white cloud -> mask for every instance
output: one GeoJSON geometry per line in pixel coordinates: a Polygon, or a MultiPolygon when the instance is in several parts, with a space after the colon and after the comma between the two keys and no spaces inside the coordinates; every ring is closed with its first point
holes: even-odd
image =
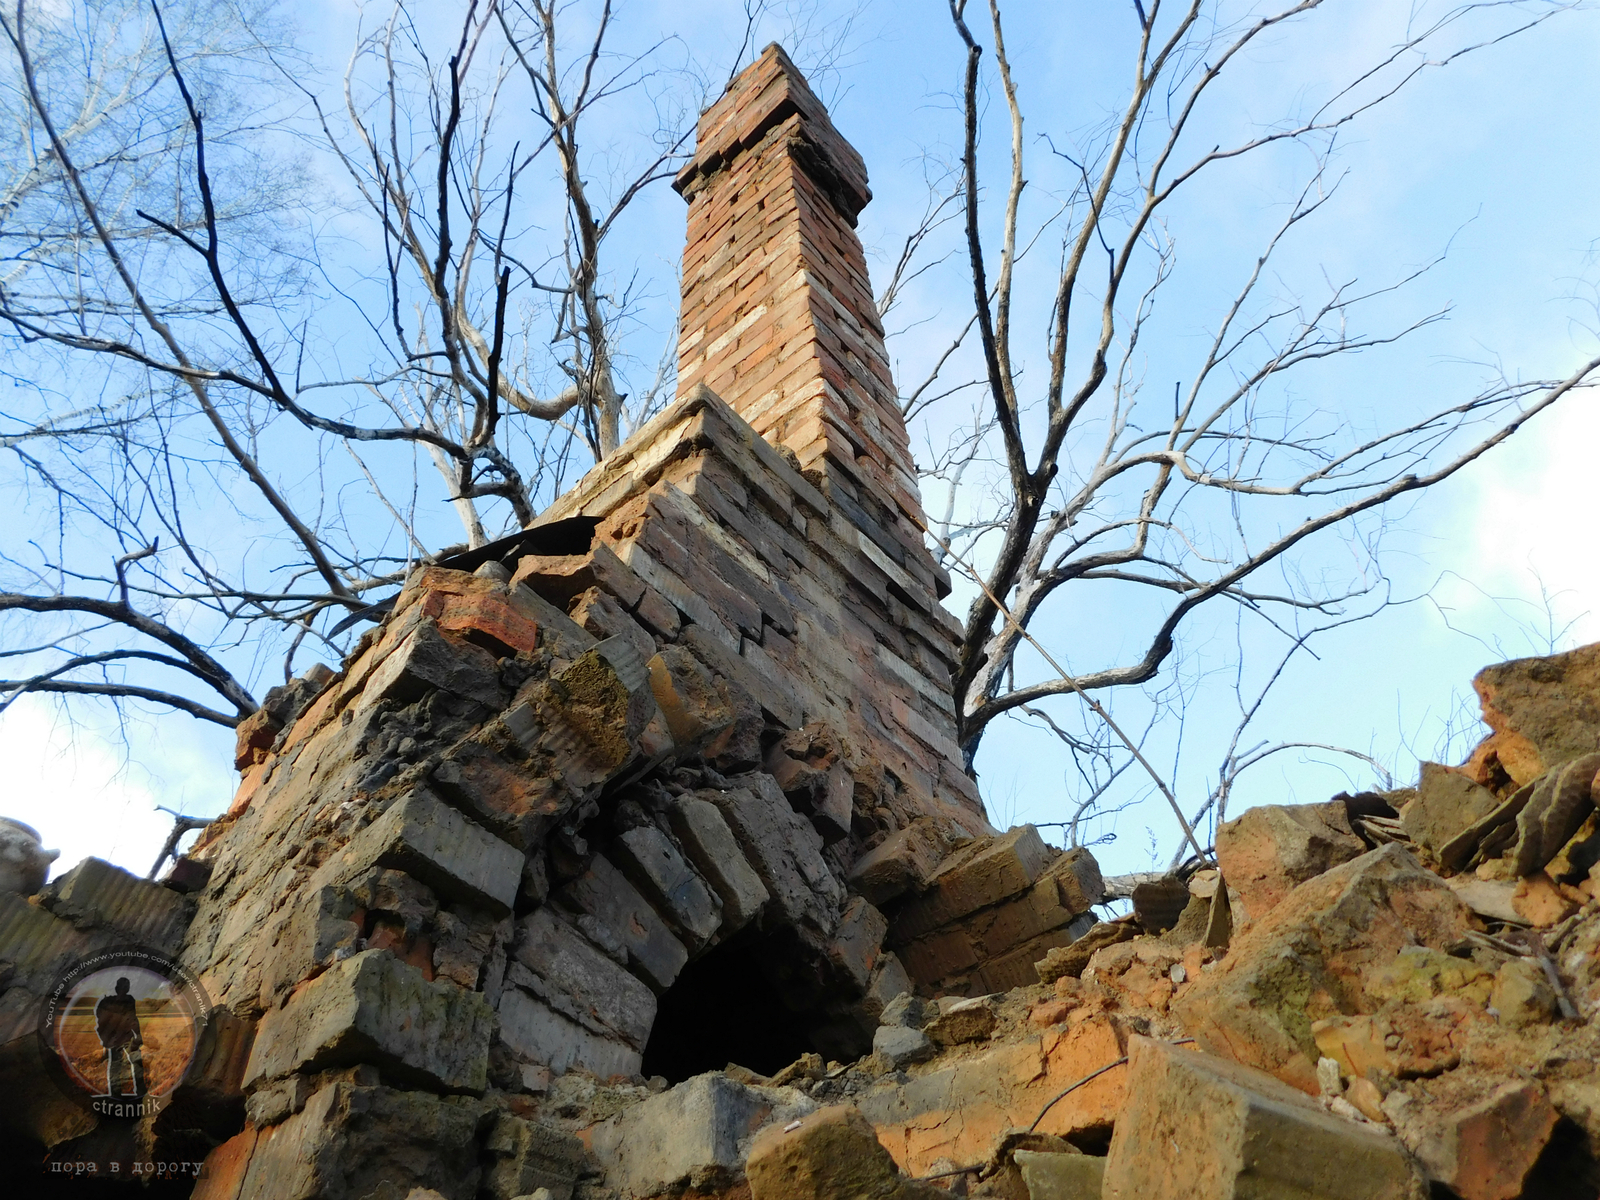
{"type": "Polygon", "coordinates": [[[212,815],[224,808],[234,786],[226,752],[214,744],[220,735],[195,730],[162,736],[143,730],[140,759],[161,765],[158,769],[128,764],[121,748],[93,725],[70,723],[47,701],[24,697],[0,715],[0,763],[4,764],[4,787],[0,797],[0,815],[20,820],[38,830],[46,847],[62,852],[51,873],[58,874],[90,855],[106,859],[141,876],[148,871],[173,824],[157,805],[197,815],[212,815]]]}

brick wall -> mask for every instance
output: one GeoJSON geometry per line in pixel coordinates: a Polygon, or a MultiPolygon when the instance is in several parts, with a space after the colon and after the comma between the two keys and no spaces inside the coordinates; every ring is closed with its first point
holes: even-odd
{"type": "Polygon", "coordinates": [[[835,130],[827,113],[783,51],[773,44],[700,119],[696,155],[675,182],[689,204],[679,354],[680,396],[702,383],[721,397],[764,438],[795,453],[799,466],[838,504],[863,511],[886,552],[900,562],[927,557],[921,526],[923,517],[913,461],[884,345],[862,247],[854,229],[858,213],[871,197],[861,156],[835,130]]]}

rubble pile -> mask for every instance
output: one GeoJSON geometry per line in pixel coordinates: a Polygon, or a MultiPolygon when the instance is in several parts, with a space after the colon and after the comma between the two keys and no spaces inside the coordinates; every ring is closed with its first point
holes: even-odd
{"type": "Polygon", "coordinates": [[[319,666],[280,689],[239,730],[234,803],[156,883],[90,858],[43,887],[50,856],[18,826],[0,832],[0,1151],[47,1173],[91,1164],[201,1200],[856,1200],[1300,1197],[1590,1200],[1600,1194],[1600,1087],[1594,1019],[1600,1008],[1600,647],[1489,668],[1477,680],[1491,734],[1463,767],[1425,764],[1417,789],[1252,810],[1218,829],[1214,861],[1132,887],[1132,913],[1102,920],[1109,885],[1089,851],[1048,846],[1035,828],[991,829],[961,759],[948,680],[960,628],[939,602],[950,583],[924,546],[919,496],[853,222],[868,196],[863,166],[782,52],[772,46],[701,119],[699,149],[677,184],[690,203],[679,398],[524,531],[414,569],[337,671],[319,666]],[[122,1121],[75,1103],[46,1068],[39,1013],[68,964],[128,945],[170,956],[207,998],[187,1074],[160,1106],[122,1121]]]}

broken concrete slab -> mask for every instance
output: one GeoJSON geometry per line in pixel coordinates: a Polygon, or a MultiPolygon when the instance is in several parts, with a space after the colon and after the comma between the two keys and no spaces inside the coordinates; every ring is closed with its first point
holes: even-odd
{"type": "Polygon", "coordinates": [[[1119,1116],[1104,1169],[1104,1200],[1231,1200],[1292,1196],[1309,1200],[1419,1200],[1426,1193],[1398,1142],[1386,1133],[1330,1114],[1314,1101],[1268,1075],[1242,1064],[1135,1035],[1130,1039],[1126,1106],[1119,1116]]]}
{"type": "Polygon", "coordinates": [[[481,1102],[339,1081],[325,1086],[307,1100],[302,1110],[277,1125],[259,1131],[251,1126],[208,1156],[192,1195],[197,1200],[315,1200],[377,1196],[407,1196],[415,1188],[431,1189],[448,1200],[476,1200],[480,1175],[477,1132],[482,1112],[481,1102]]]}
{"type": "Polygon", "coordinates": [[[1351,829],[1345,803],[1335,801],[1321,804],[1256,806],[1218,828],[1216,838],[1217,861],[1229,886],[1236,891],[1251,919],[1257,919],[1272,908],[1300,883],[1365,853],[1368,847],[1351,829]]]}
{"type": "Polygon", "coordinates": [[[1019,1170],[1030,1200],[1101,1200],[1106,1159],[1081,1153],[1056,1153],[1022,1150],[1013,1151],[1013,1159],[1019,1170]]]}
{"type": "Polygon", "coordinates": [[[841,1200],[845,1197],[862,1200],[935,1200],[949,1195],[942,1189],[902,1177],[866,1118],[854,1107],[841,1105],[822,1109],[787,1126],[770,1125],[753,1141],[746,1169],[753,1200],[841,1200]]]}
{"type": "Polygon", "coordinates": [[[920,891],[955,844],[956,833],[949,823],[932,817],[922,817],[892,834],[877,846],[856,860],[850,870],[849,881],[852,888],[876,905],[882,905],[908,893],[920,891]]]}
{"type": "Polygon", "coordinates": [[[1397,1132],[1419,1159],[1429,1175],[1464,1200],[1513,1200],[1522,1194],[1524,1182],[1554,1131],[1559,1115],[1539,1083],[1516,1080],[1490,1090],[1488,1094],[1465,1103],[1424,1106],[1403,1092],[1390,1093],[1383,1110],[1394,1121],[1397,1132]]]}
{"type": "Polygon", "coordinates": [[[1003,835],[974,841],[948,857],[929,880],[927,892],[904,903],[891,918],[891,932],[896,942],[908,941],[983,908],[1027,891],[1051,863],[1051,855],[1034,826],[1020,826],[1003,835]]]}
{"type": "Polygon", "coordinates": [[[591,1166],[591,1158],[581,1141],[574,1136],[547,1125],[503,1113],[497,1117],[484,1142],[486,1164],[481,1188],[494,1200],[515,1200],[545,1188],[551,1200],[570,1200],[577,1180],[591,1166]]]}
{"type": "Polygon", "coordinates": [[[1600,743],[1600,644],[1593,644],[1546,657],[1517,659],[1487,667],[1473,679],[1485,722],[1493,732],[1478,749],[1465,769],[1484,779],[1498,766],[1518,785],[1528,783],[1556,764],[1594,752],[1600,743]]]}
{"type": "Polygon", "coordinates": [[[466,991],[452,983],[426,980],[422,972],[382,950],[368,950],[340,962],[293,994],[285,1006],[267,1013],[260,1021],[243,1082],[246,1089],[293,1072],[323,1069],[366,1062],[378,1065],[396,1078],[448,1091],[480,1092],[487,1086],[487,1055],[495,1015],[480,994],[466,991]]]}
{"type": "Polygon", "coordinates": [[[169,954],[176,953],[194,912],[193,902],[160,884],[140,878],[101,859],[89,857],[55,879],[41,892],[38,903],[46,910],[80,928],[113,931],[128,939],[169,954]]]}

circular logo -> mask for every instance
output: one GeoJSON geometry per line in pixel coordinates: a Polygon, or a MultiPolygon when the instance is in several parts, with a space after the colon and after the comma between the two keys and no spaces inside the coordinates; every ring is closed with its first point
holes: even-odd
{"type": "Polygon", "coordinates": [[[45,1060],[67,1094],[102,1117],[135,1119],[160,1112],[195,1063],[210,1003],[196,979],[180,963],[163,953],[139,947],[119,947],[97,952],[59,974],[42,1005],[38,1032],[45,1060]]]}

